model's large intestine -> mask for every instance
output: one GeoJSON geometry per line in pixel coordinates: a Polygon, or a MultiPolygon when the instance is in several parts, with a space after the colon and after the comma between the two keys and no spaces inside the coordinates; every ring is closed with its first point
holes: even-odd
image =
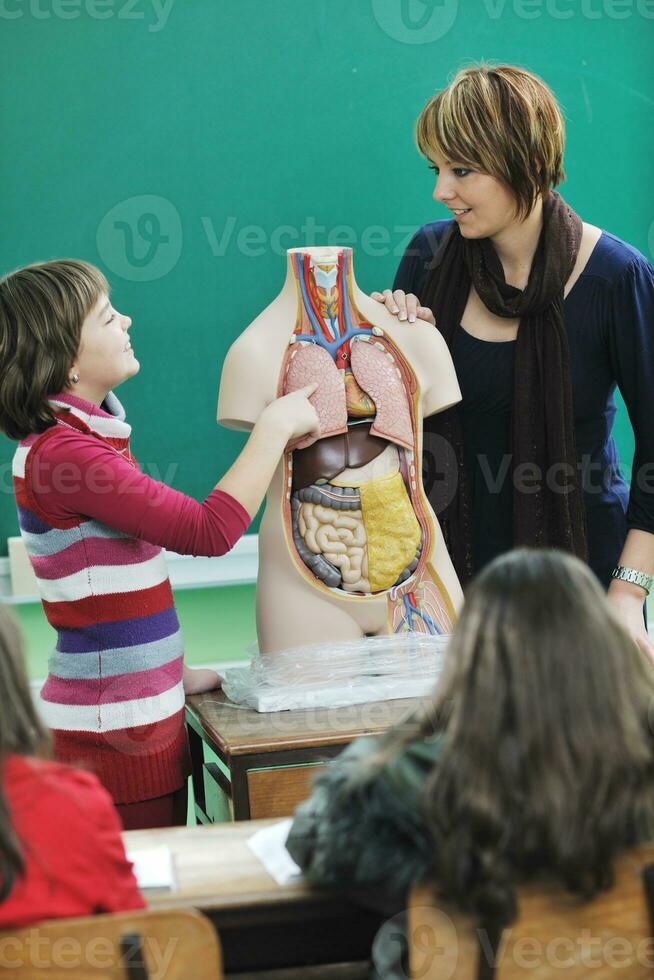
{"type": "Polygon", "coordinates": [[[319,434],[290,445],[285,456],[286,522],[290,548],[301,571],[317,588],[334,590],[352,597],[389,594],[389,627],[397,631],[450,632],[450,614],[421,556],[428,554],[434,525],[427,515],[416,486],[417,416],[418,387],[414,373],[392,340],[380,328],[365,322],[353,304],[351,282],[351,252],[343,250],[331,261],[315,261],[307,252],[294,254],[299,309],[280,377],[278,394],[285,394],[317,381],[319,386],[311,399],[320,420],[319,434]]]}

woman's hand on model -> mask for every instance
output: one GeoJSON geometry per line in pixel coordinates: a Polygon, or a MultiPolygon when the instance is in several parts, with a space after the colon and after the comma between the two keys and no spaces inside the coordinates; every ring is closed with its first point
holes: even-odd
{"type": "Polygon", "coordinates": [[[425,320],[435,327],[435,318],[431,309],[420,305],[418,297],[411,293],[407,294],[402,290],[394,290],[387,289],[382,292],[371,292],[371,298],[385,305],[389,312],[398,316],[399,321],[407,321],[412,324],[417,319],[425,320]]]}
{"type": "Polygon", "coordinates": [[[319,420],[315,409],[309,400],[310,396],[315,392],[318,386],[318,381],[272,401],[263,411],[257,425],[269,428],[281,436],[285,443],[303,436],[319,435],[319,420]]]}

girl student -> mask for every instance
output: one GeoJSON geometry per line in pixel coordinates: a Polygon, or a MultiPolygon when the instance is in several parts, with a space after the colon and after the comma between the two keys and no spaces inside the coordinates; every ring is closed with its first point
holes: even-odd
{"type": "Polygon", "coordinates": [[[49,919],[142,909],[145,905],[123,847],[120,822],[109,795],[93,775],[50,760],[50,735],[34,708],[24,663],[21,638],[15,622],[5,607],[0,606],[0,835],[0,930],[21,928],[49,919]]]}
{"type": "MultiPolygon", "coordinates": [[[[650,721],[654,692],[654,675],[649,658],[635,644],[588,566],[559,550],[515,549],[495,559],[467,588],[466,601],[446,651],[444,666],[432,702],[401,726],[380,737],[359,738],[318,776],[312,795],[297,809],[286,846],[311,883],[342,887],[394,916],[407,908],[408,893],[416,883],[432,883],[438,900],[484,924],[508,925],[516,916],[516,890],[520,883],[542,877],[586,898],[610,886],[613,862],[625,849],[654,840],[654,738],[650,721]]],[[[401,920],[395,919],[375,939],[374,954],[380,980],[407,976],[396,963],[401,920]]]]}
{"type": "Polygon", "coordinates": [[[433,198],[448,208],[452,218],[428,223],[417,231],[398,267],[393,288],[372,295],[403,320],[427,319],[441,331],[450,348],[462,393],[461,405],[426,421],[424,443],[429,471],[430,499],[440,521],[456,569],[463,584],[498,555],[515,546],[559,547],[587,560],[634,639],[652,655],[642,615],[654,571],[654,489],[651,478],[654,455],[654,269],[634,247],[580,218],[554,189],[563,180],[564,120],[554,95],[541,79],[520,67],[483,65],[461,69],[448,86],[429,99],[416,124],[418,147],[436,176],[433,198]],[[630,488],[623,477],[612,433],[617,385],[626,403],[636,444],[630,488]]]}
{"type": "Polygon", "coordinates": [[[264,410],[240,456],[202,504],[144,475],[130,451],[130,426],[113,389],[140,371],[129,333],[133,321],[113,307],[108,284],[100,271],[82,261],[62,260],[27,266],[0,279],[0,428],[19,443],[12,463],[20,530],[37,577],[45,614],[58,635],[39,705],[53,736],[55,757],[63,762],[82,763],[97,775],[111,794],[127,829],[185,822],[189,757],[184,722],[184,693],[197,693],[220,684],[215,672],[193,670],[183,665],[184,647],[162,549],[197,555],[222,555],[235,545],[256,513],[288,439],[317,431],[317,415],[307,399],[315,385],[275,401],[264,410]]]}

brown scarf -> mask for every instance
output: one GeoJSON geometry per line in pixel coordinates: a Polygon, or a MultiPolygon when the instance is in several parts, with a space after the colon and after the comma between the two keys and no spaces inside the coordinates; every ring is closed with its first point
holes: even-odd
{"type": "MultiPolygon", "coordinates": [[[[492,313],[508,318],[520,318],[515,353],[513,408],[512,408],[513,546],[556,547],[586,559],[586,527],[575,450],[571,383],[567,337],[563,319],[563,290],[576,261],[582,235],[582,222],[558,193],[552,191],[543,202],[543,227],[526,286],[522,291],[506,283],[503,268],[490,239],[464,239],[455,223],[427,267],[428,272],[421,302],[433,310],[437,325],[451,350],[460,325],[472,283],[482,301],[492,313]],[[516,468],[530,492],[522,492],[515,478],[516,468]]],[[[425,420],[425,446],[429,460],[437,471],[427,475],[425,487],[441,524],[445,539],[461,582],[467,581],[473,572],[471,517],[463,462],[462,428],[457,407],[425,420]],[[430,443],[435,446],[434,435],[445,438],[454,451],[429,459],[430,443]]]]}

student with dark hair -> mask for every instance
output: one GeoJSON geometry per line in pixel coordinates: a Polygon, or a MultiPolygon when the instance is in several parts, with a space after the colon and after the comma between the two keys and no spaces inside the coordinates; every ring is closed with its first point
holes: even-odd
{"type": "Polygon", "coordinates": [[[34,708],[26,675],[19,630],[6,609],[0,605],[0,822],[0,929],[17,928],[50,919],[143,908],[145,904],[124,851],[121,836],[121,826],[110,797],[93,775],[49,760],[50,738],[34,708]]]}
{"type": "Polygon", "coordinates": [[[288,440],[318,429],[318,418],[308,399],[315,385],[276,400],[264,409],[238,459],[201,504],[142,473],[130,449],[131,428],[113,389],[140,371],[130,338],[131,319],[112,307],[107,281],[99,270],[83,262],[64,260],[28,266],[0,279],[0,429],[19,442],[12,465],[21,534],[36,575],[45,613],[57,636],[39,706],[53,734],[56,759],[81,764],[95,772],[113,797],[126,829],[186,823],[186,781],[190,770],[184,719],[184,695],[211,689],[221,682],[216,672],[184,667],[184,648],[162,548],[186,554],[220,556],[231,549],[255,516],[288,440]]]}
{"type": "Polygon", "coordinates": [[[493,561],[469,586],[463,611],[447,648],[444,669],[433,700],[422,714],[382,737],[358,739],[319,775],[311,797],[297,809],[286,847],[311,882],[348,888],[372,886],[376,895],[387,894],[389,908],[404,909],[409,889],[419,881],[432,880],[439,895],[462,911],[506,925],[516,914],[516,885],[544,873],[568,890],[589,896],[610,885],[613,860],[627,848],[654,839],[654,737],[651,726],[654,674],[648,658],[629,637],[594,576],[580,560],[556,551],[517,549],[493,561]]]}

